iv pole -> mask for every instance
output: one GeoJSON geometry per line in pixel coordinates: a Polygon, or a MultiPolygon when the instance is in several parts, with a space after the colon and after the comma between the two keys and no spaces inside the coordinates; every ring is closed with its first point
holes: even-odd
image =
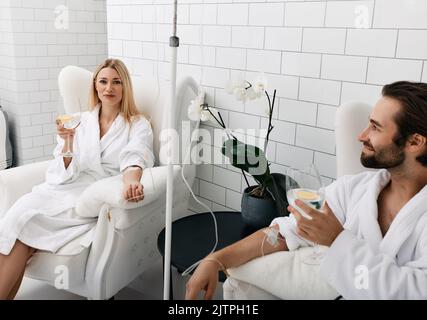
{"type": "Polygon", "coordinates": [[[170,285],[171,277],[170,279],[171,250],[172,228],[172,214],[173,192],[173,159],[174,151],[173,153],[174,144],[172,140],[173,135],[172,132],[175,127],[174,124],[174,115],[176,108],[176,82],[177,60],[177,50],[179,46],[179,39],[176,35],[177,31],[177,9],[178,1],[174,0],[173,30],[173,34],[169,39],[169,45],[171,48],[172,55],[171,64],[171,76],[170,99],[166,110],[167,114],[167,121],[169,133],[168,142],[167,173],[166,207],[165,220],[165,231],[164,276],[164,294],[163,299],[168,300],[170,296],[170,285]]]}

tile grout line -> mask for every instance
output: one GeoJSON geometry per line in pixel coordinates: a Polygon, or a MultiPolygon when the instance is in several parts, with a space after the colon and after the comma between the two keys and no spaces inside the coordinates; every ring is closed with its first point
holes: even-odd
{"type": "Polygon", "coordinates": [[[372,13],[371,29],[374,29],[374,22],[375,14],[376,4],[376,0],[374,0],[374,5],[372,13]]]}
{"type": "Polygon", "coordinates": [[[397,55],[398,45],[399,41],[400,29],[398,29],[397,32],[396,46],[395,48],[394,59],[397,59],[397,55]]]}
{"type": "Polygon", "coordinates": [[[365,78],[365,84],[369,83],[368,82],[368,77],[369,67],[370,57],[367,57],[366,71],[365,78]]]}
{"type": "Polygon", "coordinates": [[[323,24],[323,28],[327,27],[326,26],[326,18],[327,14],[328,2],[325,3],[324,15],[323,24]]]}

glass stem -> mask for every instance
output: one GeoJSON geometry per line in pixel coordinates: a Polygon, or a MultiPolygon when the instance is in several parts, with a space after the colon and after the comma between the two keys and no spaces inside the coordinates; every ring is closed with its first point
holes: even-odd
{"type": "Polygon", "coordinates": [[[67,137],[67,151],[65,152],[70,153],[71,152],[70,147],[70,132],[67,137]]]}

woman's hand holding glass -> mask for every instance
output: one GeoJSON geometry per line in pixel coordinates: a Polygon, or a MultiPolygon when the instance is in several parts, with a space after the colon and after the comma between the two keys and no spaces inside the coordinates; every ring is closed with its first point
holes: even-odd
{"type": "Polygon", "coordinates": [[[61,155],[65,157],[72,157],[72,148],[75,134],[76,130],[80,123],[76,124],[78,125],[73,128],[68,129],[64,127],[64,124],[59,117],[56,121],[56,126],[57,134],[65,141],[63,150],[62,151],[61,155]]]}
{"type": "Polygon", "coordinates": [[[66,114],[60,115],[56,118],[57,130],[58,135],[65,141],[63,150],[60,155],[65,158],[73,158],[73,144],[75,132],[75,129],[80,125],[81,121],[82,107],[79,99],[77,96],[77,100],[79,111],[73,114],[66,114]]]}

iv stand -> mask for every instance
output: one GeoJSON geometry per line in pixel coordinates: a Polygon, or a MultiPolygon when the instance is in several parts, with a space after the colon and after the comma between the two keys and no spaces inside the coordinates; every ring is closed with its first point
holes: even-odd
{"type": "Polygon", "coordinates": [[[164,294],[163,299],[168,300],[170,296],[170,287],[171,275],[170,271],[171,259],[172,220],[173,188],[173,165],[172,161],[174,153],[174,144],[172,140],[173,135],[172,132],[175,127],[174,122],[174,116],[176,108],[176,82],[177,60],[177,52],[179,45],[179,39],[176,35],[177,31],[177,9],[178,1],[174,0],[173,30],[173,34],[169,40],[169,45],[171,48],[172,55],[171,64],[171,76],[170,99],[166,109],[167,115],[167,121],[169,133],[168,146],[167,169],[166,211],[165,216],[165,231],[164,276],[164,294]]]}

